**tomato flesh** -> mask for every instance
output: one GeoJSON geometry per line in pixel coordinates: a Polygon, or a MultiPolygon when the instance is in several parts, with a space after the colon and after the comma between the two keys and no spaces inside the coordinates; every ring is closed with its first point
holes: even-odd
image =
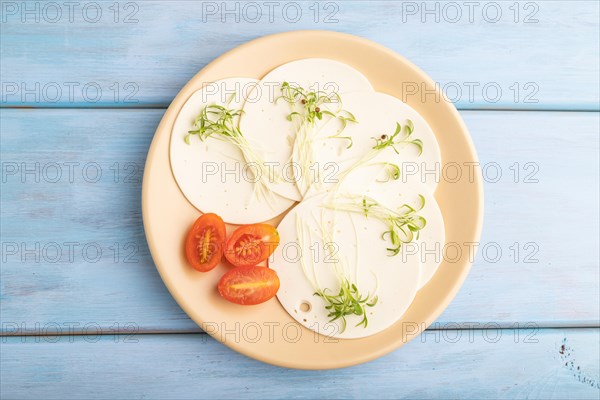
{"type": "Polygon", "coordinates": [[[235,230],[227,241],[226,245],[225,256],[229,262],[235,266],[254,266],[268,259],[279,243],[280,239],[278,232],[274,227],[268,224],[255,224],[242,226],[235,230]]]}
{"type": "Polygon", "coordinates": [[[185,245],[186,258],[193,268],[199,271],[204,272],[212,270],[221,261],[222,257],[226,234],[224,221],[217,215],[212,213],[204,214],[198,218],[188,233],[185,245]]]}
{"type": "Polygon", "coordinates": [[[266,267],[252,266],[250,267],[247,266],[243,267],[236,267],[225,274],[220,280],[218,284],[218,290],[221,296],[230,302],[242,305],[255,305],[265,302],[275,296],[280,286],[280,281],[275,271],[266,267]]]}

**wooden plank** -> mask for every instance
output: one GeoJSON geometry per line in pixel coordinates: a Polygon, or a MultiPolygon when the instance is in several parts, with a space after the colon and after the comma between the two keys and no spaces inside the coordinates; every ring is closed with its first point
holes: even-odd
{"type": "Polygon", "coordinates": [[[339,370],[319,371],[298,371],[267,365],[238,354],[204,334],[111,336],[95,337],[92,332],[87,336],[2,338],[2,397],[27,399],[114,398],[166,398],[179,399],[200,397],[252,399],[289,398],[439,398],[597,399],[600,387],[598,357],[599,329],[544,329],[539,331],[487,330],[429,332],[389,355],[363,365],[339,370]]]}
{"type": "MultiPolygon", "coordinates": [[[[141,170],[152,135],[163,112],[157,110],[10,110],[1,110],[2,150],[2,255],[0,291],[2,328],[6,333],[25,334],[37,325],[78,323],[78,330],[90,322],[110,331],[129,322],[144,332],[190,332],[198,330],[171,298],[155,270],[145,242],[140,210],[141,170]],[[101,179],[93,184],[97,168],[102,171],[101,179]],[[72,184],[68,167],[73,167],[72,184]],[[57,181],[57,169],[62,175],[57,181]]],[[[463,115],[472,133],[486,173],[484,234],[474,266],[461,292],[433,327],[442,328],[472,322],[480,324],[497,323],[504,327],[529,323],[545,326],[599,326],[598,219],[598,145],[599,117],[598,113],[465,111],[463,115]],[[499,167],[503,177],[493,184],[499,167]],[[520,174],[515,184],[515,168],[520,174]]]]}
{"type": "Polygon", "coordinates": [[[252,2],[249,6],[242,2],[145,1],[141,2],[88,2],[69,6],[59,2],[36,2],[30,5],[20,2],[4,1],[1,10],[2,106],[87,107],[109,106],[114,107],[166,106],[185,83],[206,64],[226,51],[257,37],[283,31],[303,29],[326,29],[356,34],[383,44],[404,56],[426,71],[462,109],[544,109],[599,110],[599,4],[595,1],[481,2],[433,2],[355,1],[333,2],[252,2]]]}

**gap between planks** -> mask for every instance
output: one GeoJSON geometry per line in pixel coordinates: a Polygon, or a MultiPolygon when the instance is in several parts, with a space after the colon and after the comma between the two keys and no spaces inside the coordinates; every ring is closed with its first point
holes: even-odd
{"type": "MultiPolygon", "coordinates": [[[[542,326],[538,324],[504,323],[497,323],[493,322],[487,323],[482,326],[472,327],[467,326],[456,328],[439,327],[435,322],[425,330],[428,331],[445,331],[449,332],[460,331],[477,331],[500,330],[504,331],[525,330],[540,330],[563,329],[600,329],[600,324],[591,323],[578,325],[568,324],[545,324],[542,326]]],[[[108,331],[100,333],[93,332],[95,335],[102,336],[125,335],[151,335],[162,334],[173,335],[186,335],[207,334],[201,330],[159,330],[147,329],[142,331],[120,330],[108,331]]],[[[0,337],[47,337],[70,336],[88,336],[91,332],[75,329],[71,332],[56,334],[44,334],[33,332],[0,332],[0,337]]],[[[475,324],[482,325],[477,322],[463,324],[475,324]]]]}
{"type": "MultiPolygon", "coordinates": [[[[165,110],[170,106],[162,104],[155,105],[150,104],[139,105],[117,106],[100,105],[92,107],[84,106],[54,106],[50,105],[32,106],[8,105],[0,106],[0,110],[81,110],[165,110]]],[[[577,113],[588,112],[595,113],[600,112],[600,105],[593,105],[588,105],[565,108],[560,105],[551,105],[536,107],[524,107],[520,108],[499,106],[497,107],[467,107],[461,106],[455,108],[459,111],[499,111],[522,112],[570,112],[577,113]]]]}

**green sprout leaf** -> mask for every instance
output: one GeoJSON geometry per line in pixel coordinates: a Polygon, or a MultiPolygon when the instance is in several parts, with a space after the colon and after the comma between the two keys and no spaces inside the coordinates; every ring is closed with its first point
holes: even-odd
{"type": "Polygon", "coordinates": [[[419,151],[419,155],[421,155],[423,150],[423,142],[419,139],[411,139],[411,136],[414,131],[414,123],[408,119],[406,125],[402,126],[399,122],[396,122],[396,128],[393,134],[390,135],[384,134],[377,138],[373,138],[377,142],[373,147],[374,150],[382,150],[386,148],[391,148],[398,154],[400,153],[396,147],[402,144],[408,144],[416,146],[419,151]]]}

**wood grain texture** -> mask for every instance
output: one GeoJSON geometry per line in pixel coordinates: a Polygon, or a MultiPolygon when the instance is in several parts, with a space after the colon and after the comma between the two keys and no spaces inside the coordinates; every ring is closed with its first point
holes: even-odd
{"type": "Polygon", "coordinates": [[[364,365],[339,370],[319,371],[301,371],[278,368],[249,359],[234,352],[206,335],[191,334],[114,336],[76,336],[25,338],[2,338],[2,397],[27,399],[124,398],[157,398],[180,399],[203,398],[249,399],[294,398],[395,398],[598,399],[600,384],[597,355],[599,350],[599,329],[547,329],[539,331],[487,330],[430,332],[395,352],[364,365]]]}
{"type": "MultiPolygon", "coordinates": [[[[97,324],[109,333],[130,322],[142,332],[193,332],[199,329],[178,307],[167,292],[153,264],[145,242],[140,211],[141,170],[153,132],[162,114],[162,110],[5,110],[1,111],[2,147],[2,256],[0,293],[2,329],[6,334],[26,334],[37,325],[77,323],[79,331],[87,324],[97,324]],[[97,169],[103,174],[95,184],[97,169]],[[69,175],[69,164],[73,170],[72,184],[69,175]],[[56,170],[62,171],[58,181],[56,170]]],[[[484,233],[474,266],[461,292],[432,328],[454,327],[472,322],[483,326],[488,323],[509,327],[530,322],[542,326],[599,326],[598,218],[598,145],[599,117],[598,113],[465,111],[463,115],[475,141],[486,176],[484,233]],[[496,183],[497,171],[503,175],[496,183]]]]}
{"type": "Polygon", "coordinates": [[[166,106],[185,83],[206,64],[224,52],[257,37],[278,32],[303,29],[324,29],[351,33],[371,39],[398,52],[426,71],[462,109],[536,109],[599,110],[599,5],[597,1],[576,1],[496,2],[476,2],[471,7],[462,2],[396,2],[392,1],[272,2],[272,7],[256,1],[250,6],[243,2],[142,1],[132,2],[98,2],[98,7],[83,3],[71,9],[61,4],[58,11],[46,2],[35,2],[25,11],[25,3],[5,1],[2,8],[1,75],[2,106],[85,107],[123,107],[166,106]]]}
{"type": "Polygon", "coordinates": [[[476,261],[460,293],[430,330],[396,352],[364,365],[336,371],[295,371],[270,366],[241,356],[204,334],[173,301],[155,269],[145,241],[140,210],[141,177],[148,147],[164,109],[183,85],[206,64],[228,50],[262,35],[297,29],[324,29],[351,33],[371,39],[398,52],[427,72],[460,109],[569,110],[600,111],[600,3],[587,1],[477,2],[472,10],[463,2],[327,1],[275,2],[272,17],[265,3],[222,2],[162,1],[76,2],[72,11],[63,1],[0,1],[0,139],[1,151],[0,352],[0,398],[340,398],[485,398],[598,399],[600,395],[600,332],[598,228],[599,114],[588,112],[508,112],[462,111],[486,171],[484,232],[476,261]],[[84,110],[10,110],[6,107],[80,108],[84,110]],[[154,332],[187,332],[192,334],[158,334],[154,332]],[[517,325],[526,329],[495,329],[517,325]]]}

